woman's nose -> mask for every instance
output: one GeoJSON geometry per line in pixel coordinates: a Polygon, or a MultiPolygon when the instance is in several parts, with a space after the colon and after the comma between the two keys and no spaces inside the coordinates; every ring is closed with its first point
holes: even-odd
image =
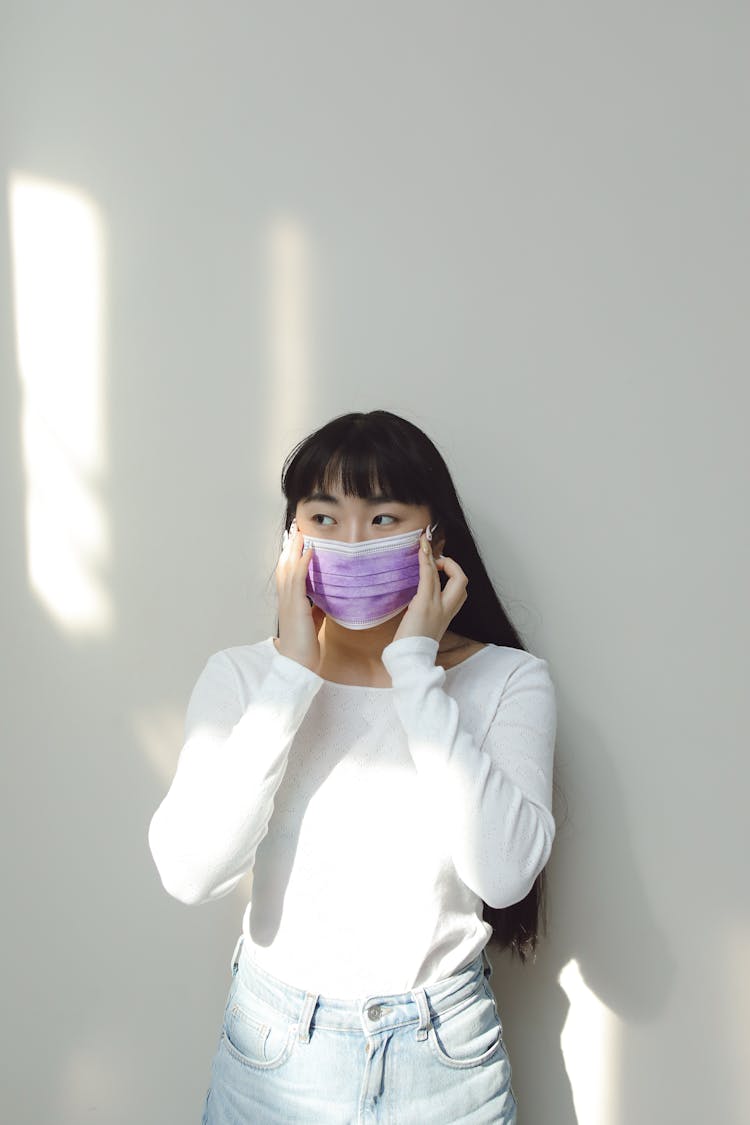
{"type": "Polygon", "coordinates": [[[371,537],[372,528],[369,522],[363,520],[361,521],[351,521],[345,526],[345,530],[344,538],[347,543],[352,543],[361,542],[371,537]]]}

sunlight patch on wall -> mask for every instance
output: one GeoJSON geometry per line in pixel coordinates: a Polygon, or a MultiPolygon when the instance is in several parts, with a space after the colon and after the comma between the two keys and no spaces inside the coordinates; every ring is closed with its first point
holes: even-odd
{"type": "Polygon", "coordinates": [[[170,784],[174,775],[184,736],[184,714],[176,707],[167,704],[138,710],[132,715],[133,731],[136,739],[155,773],[166,786],[170,784]]]}
{"type": "Polygon", "coordinates": [[[103,347],[103,226],[96,206],[80,191],[19,173],[9,176],[8,198],[17,361],[21,390],[21,446],[24,465],[27,569],[29,586],[59,627],[70,634],[100,635],[113,629],[113,605],[102,574],[110,561],[110,533],[101,495],[107,463],[104,428],[103,347]]]}
{"type": "Polygon", "coordinates": [[[725,937],[725,945],[720,963],[723,967],[723,1010],[719,1017],[726,1031],[724,1041],[729,1048],[728,1068],[733,1080],[731,1103],[737,1108],[737,1121],[750,1122],[750,1085],[748,1081],[748,1065],[750,1061],[750,1052],[748,1048],[748,1028],[750,1024],[750,926],[746,923],[735,923],[725,937]]]}
{"type": "Polygon", "coordinates": [[[268,281],[267,330],[268,352],[267,365],[269,389],[267,443],[267,482],[275,502],[279,493],[279,476],[283,459],[300,438],[305,435],[311,384],[312,323],[311,310],[311,248],[308,233],[298,220],[290,216],[281,216],[271,221],[267,233],[267,273],[268,281]]]}
{"type": "Polygon", "coordinates": [[[576,960],[572,959],[563,967],[558,981],[569,999],[570,1008],[559,1039],[571,1086],[578,1125],[618,1125],[618,1098],[616,1065],[618,1046],[618,1018],[586,985],[576,960]]]}
{"type": "Polygon", "coordinates": [[[130,1120],[134,1108],[132,1094],[135,1088],[132,1077],[128,1078],[123,1070],[123,1053],[102,1040],[95,1045],[78,1045],[69,1054],[61,1076],[60,1103],[60,1114],[63,1121],[93,1121],[130,1120]]]}

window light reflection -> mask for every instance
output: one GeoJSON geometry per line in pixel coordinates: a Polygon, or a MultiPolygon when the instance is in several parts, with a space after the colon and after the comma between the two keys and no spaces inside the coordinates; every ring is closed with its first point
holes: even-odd
{"type": "Polygon", "coordinates": [[[10,174],[8,196],[18,372],[21,386],[21,446],[24,464],[27,568],[30,587],[59,627],[70,633],[102,634],[113,627],[113,607],[103,574],[110,560],[110,534],[101,496],[106,466],[104,423],[102,337],[103,236],[101,219],[94,204],[79,191],[20,173],[10,174]]]}

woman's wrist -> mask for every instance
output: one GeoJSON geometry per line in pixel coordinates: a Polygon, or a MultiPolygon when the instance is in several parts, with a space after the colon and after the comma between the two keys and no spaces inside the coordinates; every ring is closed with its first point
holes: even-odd
{"type": "Polygon", "coordinates": [[[300,674],[307,677],[312,676],[317,680],[321,679],[317,671],[318,659],[314,668],[302,658],[301,654],[283,650],[281,640],[277,637],[273,639],[274,651],[274,664],[284,670],[286,675],[298,678],[300,674]]]}
{"type": "Polygon", "coordinates": [[[389,663],[398,663],[401,658],[419,658],[433,665],[439,648],[439,642],[433,638],[424,635],[402,637],[395,639],[383,650],[382,659],[385,666],[390,672],[389,663]]]}

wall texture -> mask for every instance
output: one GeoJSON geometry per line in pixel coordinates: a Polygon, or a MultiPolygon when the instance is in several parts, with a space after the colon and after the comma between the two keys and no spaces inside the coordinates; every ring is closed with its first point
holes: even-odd
{"type": "Polygon", "coordinates": [[[746,1075],[750,925],[747,883],[747,573],[748,19],[746,6],[728,2],[500,5],[488,2],[127,4],[6,0],[0,13],[0,94],[6,219],[0,227],[0,304],[3,639],[3,1040],[3,1115],[17,1125],[176,1125],[199,1120],[244,902],[238,894],[210,906],[186,908],[164,894],[147,849],[146,828],[175,768],[187,696],[211,651],[267,636],[273,628],[272,572],[281,512],[277,473],[286,450],[311,428],[346,410],[388,407],[425,427],[447,456],[504,602],[533,651],[549,660],[559,692],[559,832],[550,872],[550,934],[534,967],[493,959],[523,1125],[739,1124],[750,1119],[746,1075]]]}

